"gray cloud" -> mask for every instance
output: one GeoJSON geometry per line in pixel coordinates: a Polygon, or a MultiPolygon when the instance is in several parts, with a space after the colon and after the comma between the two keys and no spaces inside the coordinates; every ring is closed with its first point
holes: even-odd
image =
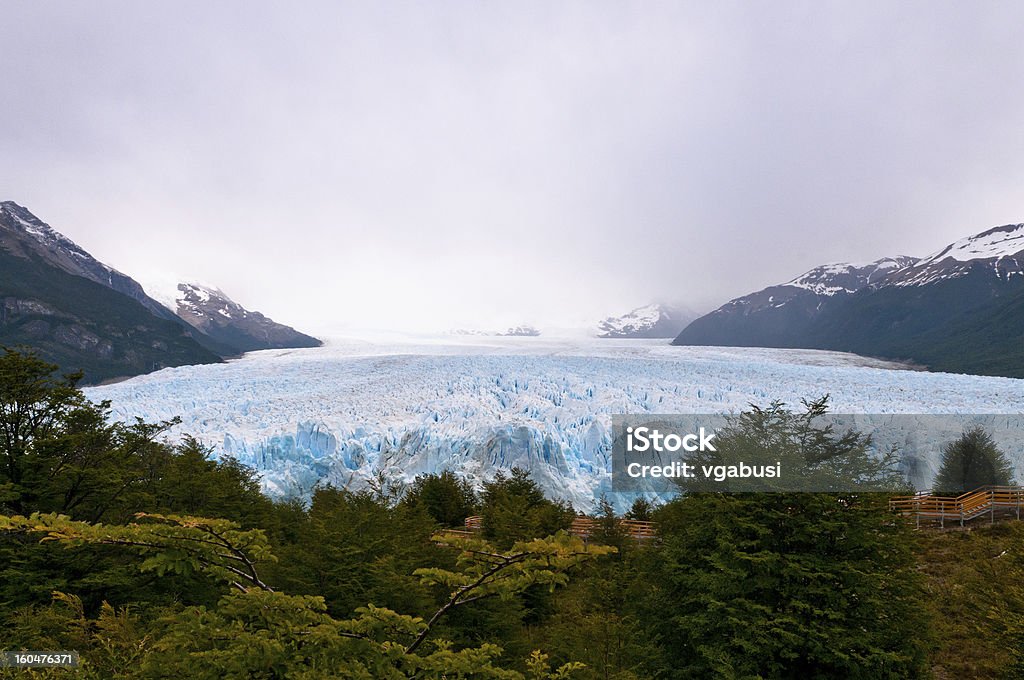
{"type": "Polygon", "coordinates": [[[485,326],[521,322],[572,325],[653,299],[679,299],[704,309],[827,261],[872,259],[895,253],[922,255],[964,235],[1023,217],[1019,187],[1024,186],[1024,54],[1018,44],[1024,9],[1019,3],[362,3],[306,2],[299,8],[264,2],[35,2],[2,2],[5,26],[0,55],[5,105],[0,108],[1,197],[19,201],[102,259],[143,280],[154,274],[180,273],[218,285],[241,301],[290,323],[321,331],[352,325],[415,327],[485,326]]]}

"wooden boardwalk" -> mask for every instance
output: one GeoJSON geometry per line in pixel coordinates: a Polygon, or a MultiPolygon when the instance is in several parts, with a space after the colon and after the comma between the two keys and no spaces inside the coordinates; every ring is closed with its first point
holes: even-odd
{"type": "MultiPolygon", "coordinates": [[[[624,535],[638,541],[646,541],[655,539],[657,534],[654,522],[621,519],[616,521],[617,528],[622,531],[624,535]]],[[[584,516],[578,516],[573,521],[569,529],[569,533],[587,540],[593,535],[601,532],[601,519],[584,516]]],[[[467,517],[463,529],[448,529],[443,533],[470,536],[477,536],[483,529],[483,518],[479,516],[467,517]]]]}
{"type": "MultiPolygon", "coordinates": [[[[889,501],[889,509],[896,513],[914,518],[918,527],[934,525],[945,528],[948,522],[955,526],[964,527],[978,520],[987,520],[992,524],[999,518],[1014,518],[1019,520],[1024,506],[1024,486],[985,486],[957,496],[942,496],[927,492],[921,492],[914,495],[893,497],[889,501]]],[[[649,541],[658,538],[655,522],[620,519],[615,521],[617,527],[626,536],[637,541],[649,541]]],[[[601,519],[587,516],[576,516],[568,532],[586,540],[602,531],[601,519]]],[[[466,518],[463,529],[445,529],[445,533],[476,537],[483,531],[483,519],[480,515],[466,518]]]]}
{"type": "Polygon", "coordinates": [[[938,496],[926,491],[910,496],[895,497],[890,499],[889,506],[892,511],[907,516],[913,516],[919,528],[923,522],[935,523],[944,528],[948,520],[962,527],[975,520],[987,519],[993,524],[998,516],[1021,518],[1021,509],[1024,504],[1024,487],[1014,486],[985,486],[957,496],[938,496]]]}
{"type": "MultiPolygon", "coordinates": [[[[645,541],[655,539],[657,534],[654,522],[623,519],[616,520],[616,527],[626,536],[638,541],[645,541]]],[[[602,520],[590,517],[580,516],[575,518],[570,527],[569,532],[586,540],[594,534],[602,532],[602,520]]]]}

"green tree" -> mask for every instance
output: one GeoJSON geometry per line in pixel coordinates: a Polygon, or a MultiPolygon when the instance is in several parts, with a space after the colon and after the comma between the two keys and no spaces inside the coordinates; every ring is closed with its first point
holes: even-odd
{"type": "Polygon", "coordinates": [[[590,539],[604,545],[611,545],[621,550],[629,539],[619,523],[620,518],[616,514],[613,506],[604,494],[599,498],[596,510],[596,520],[595,527],[590,539]]]}
{"type": "Polygon", "coordinates": [[[925,625],[910,533],[888,513],[884,498],[860,495],[776,494],[698,494],[668,503],[658,514],[662,541],[650,580],[658,588],[646,614],[653,634],[660,639],[672,677],[855,678],[904,678],[924,676],[925,625]]]}
{"type": "Polygon", "coordinates": [[[146,496],[137,499],[135,509],[143,508],[156,512],[206,516],[233,520],[246,527],[266,527],[273,522],[273,503],[261,492],[258,473],[230,457],[214,460],[211,448],[190,436],[185,436],[180,444],[173,447],[164,447],[162,452],[150,456],[144,491],[146,496]]]}
{"type": "Polygon", "coordinates": [[[637,497],[631,505],[625,516],[626,519],[641,521],[651,521],[653,518],[655,507],[650,501],[642,497],[637,497]]]}
{"type": "MultiPolygon", "coordinates": [[[[235,592],[224,597],[216,607],[197,607],[168,612],[151,632],[152,640],[140,642],[145,651],[137,661],[141,678],[337,677],[366,678],[498,678],[514,680],[525,676],[496,664],[502,650],[493,643],[457,650],[444,640],[430,637],[437,622],[451,611],[488,597],[509,598],[533,586],[553,588],[567,584],[567,571],[614,549],[590,545],[566,534],[516,543],[509,551],[501,551],[481,540],[439,535],[434,539],[458,551],[455,569],[421,568],[415,574],[425,585],[443,588],[449,593],[441,605],[427,618],[404,615],[371,604],[358,609],[354,618],[340,619],[328,615],[322,597],[279,594],[264,581],[258,569],[273,559],[263,531],[242,529],[230,521],[178,516],[140,516],[137,523],[122,526],[89,524],[53,514],[28,516],[0,516],[0,531],[39,533],[68,545],[93,544],[119,546],[142,554],[141,569],[157,573],[204,573],[230,584],[235,592]]],[[[531,678],[565,678],[581,664],[569,663],[552,670],[543,655],[536,652],[526,664],[531,678]]]]}
{"type": "Polygon", "coordinates": [[[568,528],[576,514],[568,504],[548,500],[541,489],[530,477],[528,471],[520,468],[512,468],[509,474],[499,471],[491,481],[485,482],[481,499],[481,510],[485,536],[503,546],[510,545],[518,540],[550,535],[559,530],[568,528]]]}
{"type": "Polygon", "coordinates": [[[622,530],[610,503],[602,497],[597,505],[595,530],[588,539],[592,544],[611,545],[617,548],[615,553],[587,563],[565,588],[555,592],[543,615],[524,626],[531,644],[547,650],[556,662],[579,660],[587,665],[578,672],[581,680],[636,680],[659,677],[659,650],[643,622],[638,604],[651,589],[649,560],[652,554],[647,545],[630,539],[622,530]]]}
{"type": "Polygon", "coordinates": [[[29,351],[24,353],[5,347],[0,358],[0,449],[2,476],[0,480],[0,504],[16,513],[24,510],[24,485],[28,457],[33,451],[35,442],[48,437],[59,429],[70,413],[84,407],[84,398],[76,386],[82,374],[54,375],[58,367],[42,360],[29,351]]]}
{"type": "Polygon", "coordinates": [[[95,522],[113,519],[119,521],[126,519],[140,504],[139,494],[146,494],[155,466],[168,455],[167,447],[155,441],[158,436],[177,423],[178,419],[151,425],[140,420],[127,424],[110,422],[110,402],[91,403],[77,387],[78,374],[56,376],[57,366],[38,359],[34,354],[5,349],[0,359],[0,461],[0,506],[17,513],[56,512],[95,522]]]}
{"type": "MultiPolygon", "coordinates": [[[[735,465],[742,462],[752,466],[781,464],[781,476],[773,478],[752,478],[730,480],[730,491],[791,491],[796,489],[825,492],[866,491],[899,491],[907,488],[907,481],[899,471],[895,450],[878,455],[871,448],[871,437],[854,430],[837,432],[833,424],[820,420],[828,411],[829,395],[815,400],[802,402],[804,409],[799,412],[790,411],[781,401],[774,401],[767,407],[752,406],[731,420],[727,427],[717,432],[716,451],[703,451],[688,456],[688,460],[699,468],[706,465],[735,465]]],[[[701,474],[691,478],[677,480],[684,490],[693,492],[722,490],[722,484],[701,474]]]]}
{"type": "Polygon", "coordinates": [[[434,602],[433,592],[412,575],[417,568],[449,564],[452,553],[441,549],[431,538],[437,524],[419,507],[404,504],[390,505],[370,491],[356,492],[323,486],[315,491],[308,511],[296,519],[294,536],[275,547],[281,561],[268,566],[268,572],[284,589],[297,594],[323,596],[331,615],[342,616],[367,603],[413,613],[425,613],[434,602]]]}
{"type": "Polygon", "coordinates": [[[438,474],[430,474],[418,475],[404,497],[402,502],[410,506],[421,506],[442,527],[453,527],[462,526],[465,519],[477,512],[478,500],[471,484],[465,479],[459,477],[448,469],[438,474]]]}
{"type": "Polygon", "coordinates": [[[943,447],[940,468],[932,485],[937,493],[954,495],[989,485],[1008,485],[1013,483],[1012,465],[1004,453],[998,448],[991,435],[979,426],[966,431],[957,439],[943,447]]]}
{"type": "Polygon", "coordinates": [[[638,680],[659,677],[660,652],[633,606],[651,586],[636,569],[633,556],[618,557],[613,555],[586,565],[585,570],[555,596],[552,611],[544,620],[526,628],[531,644],[544,648],[557,663],[578,660],[587,665],[578,672],[581,680],[638,680]]]}
{"type": "MultiPolygon", "coordinates": [[[[88,679],[119,680],[139,677],[139,666],[148,651],[150,626],[143,622],[135,609],[128,606],[116,608],[104,603],[94,618],[89,617],[80,598],[60,592],[54,592],[50,604],[22,608],[10,617],[5,636],[5,643],[9,649],[66,649],[79,651],[81,667],[75,672],[75,677],[88,679]]],[[[61,669],[45,670],[0,672],[0,678],[65,678],[69,676],[68,671],[61,669]]]]}
{"type": "MultiPolygon", "coordinates": [[[[254,472],[232,460],[212,461],[207,450],[190,437],[176,447],[157,440],[176,420],[157,424],[112,422],[109,403],[90,403],[76,386],[77,376],[56,377],[57,368],[29,354],[7,350],[0,359],[0,426],[4,431],[0,481],[5,505],[10,511],[58,513],[89,522],[124,523],[140,511],[201,514],[233,519],[247,526],[274,526],[279,513],[261,492],[254,472]]],[[[159,579],[130,567],[118,551],[102,545],[80,545],[71,550],[56,549],[52,543],[38,543],[19,535],[0,535],[0,601],[8,607],[0,609],[0,627],[9,610],[46,600],[54,590],[75,592],[88,615],[97,612],[105,600],[119,607],[128,602],[215,602],[222,594],[219,586],[185,573],[159,579]]]]}
{"type": "MultiPolygon", "coordinates": [[[[905,678],[925,675],[926,625],[922,612],[921,579],[916,571],[911,531],[889,513],[884,493],[702,493],[678,497],[655,512],[661,539],[646,578],[656,589],[646,604],[645,619],[664,652],[664,666],[669,677],[854,678],[905,678]]],[[[898,481],[887,461],[870,460],[864,438],[854,431],[839,436],[809,416],[823,412],[823,402],[810,402],[806,414],[793,415],[777,405],[742,415],[719,448],[732,453],[765,447],[762,455],[784,457],[825,486],[858,482],[892,484],[898,481]]]]}

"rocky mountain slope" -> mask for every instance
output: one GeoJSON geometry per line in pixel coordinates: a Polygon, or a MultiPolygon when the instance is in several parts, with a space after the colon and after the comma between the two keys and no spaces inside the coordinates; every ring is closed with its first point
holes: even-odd
{"type": "Polygon", "coordinates": [[[880,260],[865,266],[826,264],[790,282],[738,298],[693,322],[674,340],[675,345],[718,345],[814,348],[839,350],[886,358],[911,361],[938,370],[1024,377],[1024,321],[1020,315],[1024,293],[1024,223],[1000,226],[960,240],[920,260],[905,257],[880,260]]]}
{"type": "Polygon", "coordinates": [[[148,296],[140,284],[130,277],[97,260],[78,245],[42,221],[25,208],[12,201],[0,202],[0,247],[12,254],[24,257],[33,254],[43,261],[70,274],[88,279],[134,299],[159,318],[173,319],[174,315],[163,306],[148,296]]]}
{"type": "Polygon", "coordinates": [[[82,369],[88,382],[147,372],[168,366],[219,362],[221,358],[195,341],[188,326],[147,297],[135,281],[95,260],[73,242],[54,231],[15,203],[0,203],[0,345],[11,347],[27,346],[36,350],[41,356],[68,371],[82,369]]]}
{"type": "Polygon", "coordinates": [[[865,287],[880,281],[893,272],[915,263],[916,258],[901,256],[863,264],[828,264],[817,267],[788,282],[770,287],[730,301],[712,312],[693,321],[677,336],[673,344],[682,345],[759,346],[770,347],[807,347],[808,333],[822,311],[844,300],[865,287]]]}
{"type": "Polygon", "coordinates": [[[242,307],[214,288],[190,285],[180,285],[172,310],[148,295],[139,282],[103,263],[18,204],[8,201],[0,203],[0,345],[29,347],[66,370],[83,369],[88,383],[147,372],[168,366],[216,362],[225,357],[256,349],[318,346],[320,341],[242,307]]]}
{"type": "Polygon", "coordinates": [[[267,349],[321,346],[321,341],[285,325],[278,323],[258,312],[245,309],[219,289],[195,283],[178,283],[173,291],[154,292],[154,296],[187,323],[234,353],[267,349]]]}

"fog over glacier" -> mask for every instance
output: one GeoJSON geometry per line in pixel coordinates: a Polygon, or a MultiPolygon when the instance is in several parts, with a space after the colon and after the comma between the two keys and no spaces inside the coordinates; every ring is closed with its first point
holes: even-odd
{"type": "Polygon", "coordinates": [[[0,108],[0,199],[17,200],[103,261],[134,277],[200,281],[223,290],[242,305],[317,336],[368,328],[442,331],[453,328],[578,326],[654,301],[678,302],[703,311],[826,262],[872,261],[885,256],[924,255],[970,233],[1021,219],[1019,187],[1024,183],[1024,87],[1024,50],[1020,49],[1024,2],[538,2],[497,3],[222,0],[46,2],[4,2],[0,69],[9,105],[0,108]]]}
{"type": "MultiPolygon", "coordinates": [[[[610,426],[612,414],[737,413],[752,403],[765,405],[777,398],[798,409],[801,399],[831,394],[833,413],[980,414],[1019,413],[1024,409],[1024,380],[901,370],[894,364],[838,353],[817,351],[667,346],[664,341],[527,338],[444,338],[374,340],[336,340],[319,349],[257,351],[225,364],[173,368],[85,391],[92,400],[111,399],[115,417],[128,421],[139,416],[151,421],[181,416],[183,421],[170,435],[192,434],[214,448],[217,456],[233,456],[260,471],[264,489],[273,495],[307,496],[317,482],[359,488],[378,475],[407,482],[420,473],[452,469],[478,483],[511,466],[526,467],[549,493],[587,511],[601,494],[610,492],[610,426]]],[[[923,481],[935,472],[939,446],[926,446],[923,481]]]]}

